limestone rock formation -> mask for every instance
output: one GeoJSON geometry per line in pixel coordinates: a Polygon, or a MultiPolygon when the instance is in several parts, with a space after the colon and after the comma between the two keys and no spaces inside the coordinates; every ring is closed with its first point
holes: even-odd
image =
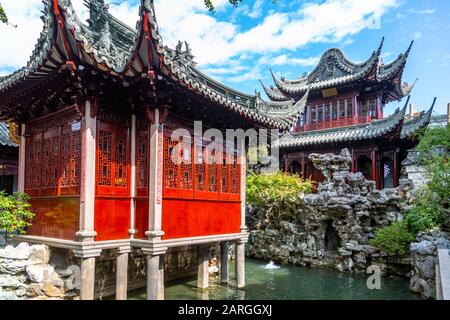
{"type": "Polygon", "coordinates": [[[435,287],[435,272],[437,256],[437,249],[450,249],[449,235],[445,232],[436,230],[424,233],[423,232],[418,234],[415,242],[410,245],[412,274],[410,281],[410,287],[411,291],[422,294],[425,298],[433,298],[435,287]]]}
{"type": "Polygon", "coordinates": [[[381,269],[385,269],[380,260],[386,255],[368,243],[373,236],[375,229],[386,226],[395,221],[402,219],[402,213],[401,196],[397,189],[376,190],[375,182],[368,180],[360,173],[349,172],[351,160],[349,150],[343,150],[340,155],[328,154],[312,154],[310,158],[316,167],[320,169],[327,179],[318,185],[316,194],[299,195],[298,202],[292,206],[285,206],[281,215],[271,215],[268,220],[266,212],[272,208],[250,208],[247,212],[247,220],[251,234],[247,251],[248,255],[257,258],[273,261],[284,264],[289,263],[305,266],[311,266],[331,268],[343,271],[365,271],[367,267],[375,262],[380,264],[381,269]]]}
{"type": "MultiPolygon", "coordinates": [[[[0,300],[13,300],[34,299],[38,300],[53,299],[62,299],[70,296],[70,291],[76,288],[76,285],[71,286],[67,285],[67,280],[64,275],[60,276],[53,266],[49,265],[50,251],[48,247],[44,245],[33,245],[31,246],[27,243],[20,243],[17,247],[8,246],[0,250],[0,300]]],[[[78,274],[78,279],[73,281],[79,284],[79,271],[78,274]]]]}

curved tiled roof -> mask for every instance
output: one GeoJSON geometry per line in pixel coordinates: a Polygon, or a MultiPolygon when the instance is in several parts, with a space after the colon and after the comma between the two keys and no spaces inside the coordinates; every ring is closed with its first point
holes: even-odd
{"type": "Polygon", "coordinates": [[[421,114],[413,119],[405,121],[402,127],[401,136],[402,139],[410,138],[411,137],[419,130],[425,127],[429,124],[434,107],[436,102],[436,98],[435,97],[431,106],[427,112],[421,112],[421,114]]]}
{"type": "Polygon", "coordinates": [[[287,80],[283,78],[278,78],[270,69],[277,90],[272,89],[268,90],[264,85],[263,87],[270,99],[275,100],[288,100],[302,94],[308,90],[312,91],[324,89],[364,79],[377,82],[388,81],[400,75],[400,80],[393,81],[395,94],[400,99],[408,95],[414,86],[407,83],[401,83],[401,76],[411,50],[413,42],[412,41],[405,53],[400,54],[398,58],[390,63],[384,64],[381,58],[381,52],[384,42],[384,37],[377,50],[373,52],[369,59],[362,63],[355,63],[349,60],[340,49],[334,48],[327,50],[322,56],[319,63],[311,73],[296,80],[287,80]]]}
{"type": "Polygon", "coordinates": [[[18,144],[17,144],[11,140],[9,131],[8,124],[4,122],[0,122],[0,145],[4,146],[13,147],[18,147],[18,144]]]}
{"type": "Polygon", "coordinates": [[[398,109],[389,117],[379,120],[374,120],[368,124],[356,125],[347,127],[343,127],[298,133],[287,133],[280,138],[279,143],[279,147],[283,148],[308,146],[315,145],[319,145],[333,143],[352,142],[380,138],[393,132],[398,128],[402,126],[409,99],[408,100],[402,109],[398,109]]]}
{"type": "MultiPolygon", "coordinates": [[[[197,69],[189,45],[180,43],[174,50],[164,45],[157,23],[153,0],[141,0],[140,17],[135,30],[129,27],[108,13],[104,0],[86,0],[90,15],[88,26],[81,22],[73,8],[71,0],[44,0],[43,20],[44,28],[34,51],[26,67],[9,76],[0,78],[0,98],[13,87],[20,91],[34,85],[62,68],[69,68],[75,75],[78,68],[87,65],[120,79],[143,79],[153,77],[152,70],[157,70],[159,74],[164,75],[200,95],[248,119],[270,127],[288,129],[286,119],[290,123],[297,119],[291,119],[285,114],[280,119],[272,114],[265,114],[262,108],[258,108],[256,96],[243,93],[228,87],[210,78],[197,69]],[[74,65],[79,62],[79,66],[74,65]]],[[[0,101],[0,109],[3,107],[0,101]]]]}

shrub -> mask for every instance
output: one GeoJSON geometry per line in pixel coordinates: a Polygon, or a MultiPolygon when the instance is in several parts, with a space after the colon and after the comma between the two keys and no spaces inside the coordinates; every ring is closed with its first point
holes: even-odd
{"type": "Polygon", "coordinates": [[[30,210],[30,205],[28,202],[29,198],[27,194],[17,192],[12,195],[9,195],[2,191],[0,193],[0,230],[4,230],[8,233],[24,233],[24,231],[27,227],[31,226],[31,219],[35,216],[30,210]]]}
{"type": "Polygon", "coordinates": [[[370,240],[369,243],[375,246],[391,255],[400,254],[405,254],[409,249],[409,244],[413,241],[415,237],[409,230],[408,225],[406,221],[397,221],[388,226],[383,228],[376,231],[375,238],[370,240]]]}
{"type": "Polygon", "coordinates": [[[445,127],[440,127],[428,128],[419,135],[420,140],[416,148],[416,150],[420,151],[422,154],[427,155],[431,153],[435,147],[441,146],[449,150],[450,148],[450,124],[445,127]]]}
{"type": "Polygon", "coordinates": [[[420,232],[427,231],[434,229],[440,226],[443,221],[443,217],[442,213],[441,208],[438,204],[434,203],[426,206],[416,206],[409,210],[405,215],[405,220],[409,227],[411,231],[415,234],[420,232]]]}
{"type": "Polygon", "coordinates": [[[248,204],[258,206],[276,203],[280,203],[297,196],[302,193],[308,193],[312,192],[313,186],[313,182],[310,180],[304,180],[297,175],[292,175],[279,171],[271,174],[259,174],[251,173],[247,176],[246,185],[246,199],[248,204]]]}

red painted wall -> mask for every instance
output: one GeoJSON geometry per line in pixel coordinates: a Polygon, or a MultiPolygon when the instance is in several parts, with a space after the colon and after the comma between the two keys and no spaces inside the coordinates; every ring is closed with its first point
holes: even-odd
{"type": "Polygon", "coordinates": [[[97,233],[96,241],[126,239],[130,237],[128,231],[130,228],[130,199],[124,199],[96,198],[95,203],[95,213],[94,228],[97,233]]]}
{"type": "Polygon", "coordinates": [[[148,214],[149,206],[149,201],[148,197],[144,197],[142,198],[137,198],[136,200],[135,217],[135,232],[136,230],[135,237],[137,239],[146,239],[145,232],[148,231],[148,222],[149,212],[148,214]]]}
{"type": "Polygon", "coordinates": [[[240,202],[234,202],[198,200],[191,199],[187,200],[181,199],[163,199],[162,229],[165,233],[163,239],[203,236],[219,234],[240,233],[240,202]]]}
{"type": "Polygon", "coordinates": [[[65,198],[59,197],[47,199],[31,199],[32,211],[36,214],[31,227],[27,231],[28,235],[49,237],[70,240],[76,240],[76,233],[79,229],[79,214],[80,202],[79,197],[70,197],[65,198]]]}

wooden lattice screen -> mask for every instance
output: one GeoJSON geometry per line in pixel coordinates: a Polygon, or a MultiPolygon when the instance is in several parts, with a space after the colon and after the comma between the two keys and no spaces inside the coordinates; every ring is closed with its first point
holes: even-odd
{"type": "Polygon", "coordinates": [[[212,199],[239,200],[240,190],[240,166],[237,162],[237,158],[236,151],[232,154],[223,153],[222,157],[218,154],[208,154],[205,150],[204,146],[194,154],[194,149],[193,145],[187,146],[171,140],[170,136],[164,136],[164,197],[175,197],[201,199],[212,199]],[[194,164],[195,157],[199,160],[206,156],[207,157],[212,157],[212,163],[207,163],[206,159],[200,164],[194,164]],[[173,162],[174,157],[178,160],[173,162]]]}
{"type": "Polygon", "coordinates": [[[27,130],[25,160],[25,190],[31,197],[44,196],[73,195],[79,194],[80,187],[81,155],[81,124],[78,120],[65,118],[58,121],[53,121],[51,127],[48,122],[40,122],[31,124],[27,130]]]}

